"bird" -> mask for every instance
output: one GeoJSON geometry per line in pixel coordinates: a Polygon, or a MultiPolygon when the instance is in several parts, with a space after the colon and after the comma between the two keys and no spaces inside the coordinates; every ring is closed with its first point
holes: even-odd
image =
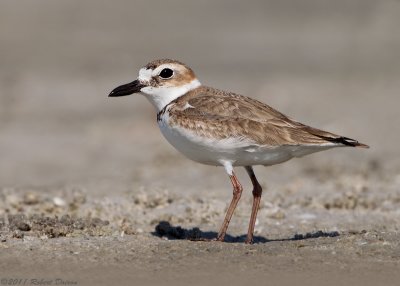
{"type": "Polygon", "coordinates": [[[234,167],[244,167],[250,178],[253,188],[252,192],[253,198],[251,214],[245,243],[253,243],[255,223],[262,193],[262,188],[255,175],[253,167],[257,165],[269,166],[282,163],[296,157],[300,157],[313,153],[339,147],[350,147],[369,148],[369,146],[352,139],[305,125],[289,117],[266,104],[253,98],[222,90],[202,85],[191,68],[180,61],[168,59],[159,59],[150,62],[139,70],[138,76],[134,81],[117,87],[110,92],[108,97],[117,97],[135,94],[143,94],[155,108],[157,113],[156,119],[161,132],[169,143],[191,160],[208,165],[224,167],[233,187],[233,195],[221,227],[215,240],[224,241],[229,224],[242,194],[243,188],[234,171],[234,167]]]}

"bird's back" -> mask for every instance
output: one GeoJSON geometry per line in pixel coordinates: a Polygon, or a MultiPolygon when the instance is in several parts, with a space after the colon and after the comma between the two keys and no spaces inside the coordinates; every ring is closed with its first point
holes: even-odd
{"type": "Polygon", "coordinates": [[[368,147],[352,139],[311,127],[291,119],[287,116],[266,104],[252,98],[203,86],[201,86],[178,98],[168,106],[172,125],[178,124],[185,128],[192,130],[200,136],[213,137],[224,139],[231,137],[242,138],[246,138],[259,145],[270,147],[276,147],[284,145],[323,145],[363,147],[368,147]]]}

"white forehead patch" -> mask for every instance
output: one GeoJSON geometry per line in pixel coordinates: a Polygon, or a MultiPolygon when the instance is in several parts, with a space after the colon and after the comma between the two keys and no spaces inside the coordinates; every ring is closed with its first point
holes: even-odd
{"type": "Polygon", "coordinates": [[[138,79],[142,81],[146,81],[146,82],[150,81],[150,80],[152,76],[153,71],[152,69],[142,68],[139,71],[139,75],[138,79]]]}

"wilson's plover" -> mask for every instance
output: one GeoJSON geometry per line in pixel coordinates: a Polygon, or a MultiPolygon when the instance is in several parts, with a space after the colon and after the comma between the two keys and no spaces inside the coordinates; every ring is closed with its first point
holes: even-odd
{"type": "Polygon", "coordinates": [[[153,104],[157,112],[157,121],[163,135],[175,148],[189,158],[200,163],[217,166],[223,166],[228,174],[233,186],[233,197],[226,214],[224,221],[217,237],[217,241],[223,241],[230,221],[242,193],[242,187],[233,170],[234,166],[241,166],[245,168],[253,185],[253,203],[246,243],[252,243],[255,223],[262,193],[262,189],[254,173],[252,166],[257,165],[268,166],[281,163],[293,158],[337,147],[355,147],[368,148],[368,146],[352,139],[321,130],[305,125],[290,118],[269,106],[257,100],[230,92],[223,91],[202,85],[190,67],[176,60],[164,59],[152,61],[140,69],[138,78],[132,82],[115,88],[108,96],[113,97],[124,96],[136,93],[142,93],[153,104]]]}

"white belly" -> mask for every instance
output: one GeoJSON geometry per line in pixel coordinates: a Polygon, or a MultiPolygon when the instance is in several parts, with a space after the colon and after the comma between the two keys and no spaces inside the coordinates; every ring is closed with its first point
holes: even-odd
{"type": "Polygon", "coordinates": [[[197,136],[195,133],[189,130],[177,127],[171,127],[167,124],[168,116],[166,113],[158,123],[162,133],[169,143],[190,159],[204,164],[217,166],[223,164],[220,162],[229,161],[233,166],[272,165],[284,162],[294,157],[299,157],[321,151],[338,146],[331,143],[324,145],[287,145],[275,147],[264,146],[256,144],[245,138],[229,138],[221,140],[197,136]]]}

